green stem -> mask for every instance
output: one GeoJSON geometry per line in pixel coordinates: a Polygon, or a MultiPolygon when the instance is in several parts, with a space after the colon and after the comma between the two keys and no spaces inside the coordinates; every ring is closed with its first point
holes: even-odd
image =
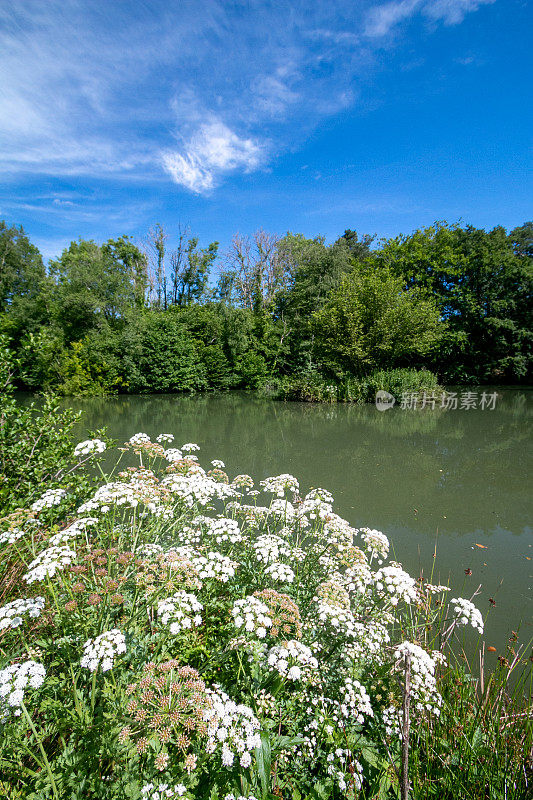
{"type": "Polygon", "coordinates": [[[97,677],[98,667],[94,670],[92,681],[91,694],[91,713],[94,713],[95,698],[96,682],[97,677]]]}
{"type": "Polygon", "coordinates": [[[50,780],[53,792],[55,798],[59,798],[55,782],[48,759],[41,740],[38,735],[32,720],[25,706],[24,702],[21,703],[21,708],[36,740],[44,761],[45,767],[50,780]]]}

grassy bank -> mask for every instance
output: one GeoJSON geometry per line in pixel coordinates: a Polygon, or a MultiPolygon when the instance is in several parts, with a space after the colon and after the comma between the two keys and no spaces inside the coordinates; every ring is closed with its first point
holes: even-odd
{"type": "Polygon", "coordinates": [[[338,380],[327,380],[320,373],[312,371],[293,376],[288,376],[270,384],[269,391],[275,399],[309,402],[374,403],[378,390],[383,390],[393,395],[397,402],[401,402],[402,396],[409,394],[415,394],[422,397],[424,392],[429,396],[443,391],[436,376],[428,370],[404,369],[376,371],[362,378],[348,377],[338,380]]]}

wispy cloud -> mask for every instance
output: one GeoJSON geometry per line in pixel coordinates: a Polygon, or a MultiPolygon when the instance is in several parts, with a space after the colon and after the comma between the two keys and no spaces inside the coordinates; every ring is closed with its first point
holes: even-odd
{"type": "Polygon", "coordinates": [[[435,22],[441,21],[448,25],[460,24],[468,13],[475,11],[481,6],[487,4],[492,4],[496,0],[392,0],[394,1],[375,6],[368,11],[364,32],[367,37],[376,38],[387,36],[401,22],[419,13],[426,18],[435,22]]]}
{"type": "Polygon", "coordinates": [[[161,154],[164,167],[175,182],[198,194],[204,193],[213,189],[219,176],[237,169],[252,170],[258,167],[263,159],[264,147],[249,138],[241,138],[219,120],[213,120],[201,126],[179,151],[168,151],[161,154]]]}
{"type": "Polygon", "coordinates": [[[357,102],[359,78],[367,78],[381,39],[417,13],[433,23],[456,24],[468,13],[493,0],[396,0],[379,5],[341,0],[337,3],[297,0],[289,7],[252,0],[248,3],[208,0],[199,7],[197,0],[150,0],[136,4],[81,0],[4,0],[0,6],[0,168],[6,176],[37,175],[153,181],[169,180],[194,193],[209,193],[227,176],[261,169],[278,153],[298,146],[325,120],[357,102]]]}

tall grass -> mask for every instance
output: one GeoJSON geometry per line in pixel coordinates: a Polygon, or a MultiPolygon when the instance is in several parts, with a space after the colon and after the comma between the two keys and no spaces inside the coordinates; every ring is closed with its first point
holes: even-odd
{"type": "Polygon", "coordinates": [[[328,380],[318,372],[310,371],[294,376],[286,376],[270,387],[270,391],[276,399],[307,402],[347,403],[369,403],[374,402],[377,391],[384,390],[393,395],[398,403],[404,394],[413,393],[421,396],[425,392],[429,394],[440,391],[437,377],[429,371],[404,368],[374,372],[365,377],[345,377],[339,380],[328,380]]]}

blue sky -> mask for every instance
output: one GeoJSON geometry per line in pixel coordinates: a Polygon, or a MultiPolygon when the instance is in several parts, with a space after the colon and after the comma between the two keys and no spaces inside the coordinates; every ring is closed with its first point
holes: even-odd
{"type": "Polygon", "coordinates": [[[173,233],[181,222],[205,243],[217,239],[224,250],[234,233],[249,234],[259,227],[282,235],[287,230],[334,239],[347,227],[388,237],[438,220],[461,221],[484,227],[513,227],[533,217],[531,174],[531,48],[532,6],[525,0],[302,0],[288,1],[196,0],[3,0],[0,10],[0,218],[22,225],[47,258],[58,255],[73,237],[105,239],[127,233],[139,240],[156,221],[173,233]]]}

